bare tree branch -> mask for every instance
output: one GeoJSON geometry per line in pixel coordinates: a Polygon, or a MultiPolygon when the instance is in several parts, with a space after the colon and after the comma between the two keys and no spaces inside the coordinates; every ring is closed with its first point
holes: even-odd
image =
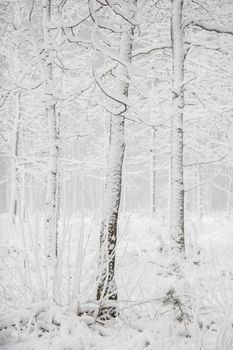
{"type": "Polygon", "coordinates": [[[227,157],[225,156],[224,156],[219,159],[212,160],[208,161],[198,162],[189,164],[185,164],[184,167],[190,167],[200,165],[206,165],[211,164],[218,163],[225,159],[227,157]]]}
{"type": "Polygon", "coordinates": [[[192,19],[185,22],[184,22],[183,26],[183,30],[189,26],[192,25],[198,27],[207,31],[214,32],[222,34],[228,34],[233,35],[233,26],[226,24],[227,25],[213,23],[209,23],[205,21],[201,20],[200,21],[193,19],[192,19]]]}

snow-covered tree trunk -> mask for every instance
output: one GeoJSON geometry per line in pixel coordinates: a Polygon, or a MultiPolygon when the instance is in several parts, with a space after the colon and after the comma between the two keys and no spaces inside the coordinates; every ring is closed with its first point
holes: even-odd
{"type": "MultiPolygon", "coordinates": [[[[155,127],[152,129],[151,142],[151,150],[150,148],[151,156],[151,213],[152,217],[155,217],[156,211],[156,150],[155,146],[156,142],[156,133],[157,131],[155,127]]],[[[151,86],[151,107],[150,105],[151,112],[151,117],[150,117],[152,125],[153,125],[155,116],[154,109],[154,103],[155,89],[155,85],[154,81],[152,81],[151,86]]]]}
{"type": "Polygon", "coordinates": [[[46,215],[46,232],[48,236],[47,239],[47,252],[53,271],[52,270],[53,288],[53,297],[55,292],[54,290],[55,286],[56,272],[57,248],[58,220],[58,205],[59,201],[58,196],[58,160],[57,129],[57,118],[55,105],[56,101],[54,94],[53,67],[52,42],[51,33],[49,29],[49,25],[51,18],[51,0],[43,0],[43,22],[44,44],[47,55],[46,59],[47,59],[45,70],[45,83],[46,105],[46,113],[48,122],[49,134],[49,165],[47,181],[46,215]]]}
{"type": "Polygon", "coordinates": [[[155,217],[156,211],[156,151],[155,147],[156,135],[156,130],[157,129],[153,128],[152,133],[152,148],[151,153],[152,151],[151,168],[151,188],[152,192],[151,196],[152,206],[152,217],[155,217]]]}
{"type": "Polygon", "coordinates": [[[173,57],[173,73],[172,96],[172,110],[171,133],[172,150],[171,161],[171,233],[172,243],[171,248],[174,253],[183,254],[185,250],[184,229],[184,194],[183,171],[183,124],[184,102],[183,80],[184,74],[184,64],[183,41],[182,20],[183,0],[173,0],[172,3],[171,30],[172,47],[173,57]]]}
{"type": "Polygon", "coordinates": [[[155,217],[156,211],[156,150],[155,146],[156,138],[156,130],[157,129],[153,128],[152,133],[152,139],[150,153],[151,151],[151,190],[150,188],[151,194],[151,213],[152,217],[155,217]]]}
{"type": "MultiPolygon", "coordinates": [[[[119,208],[120,204],[122,180],[122,168],[124,156],[125,143],[124,140],[124,129],[125,119],[123,115],[111,116],[110,132],[108,165],[105,183],[103,210],[103,217],[101,226],[100,239],[99,270],[97,292],[97,300],[100,300],[117,301],[117,288],[115,280],[115,263],[117,236],[117,229],[119,208]]],[[[124,62],[131,62],[132,44],[132,39],[134,27],[132,26],[131,31],[122,33],[119,52],[120,59],[124,62]]],[[[128,97],[129,84],[128,82],[129,76],[128,71],[125,65],[119,64],[117,74],[117,90],[120,95],[128,97]]],[[[116,305],[100,306],[99,315],[107,314],[112,317],[116,317],[116,305]]]]}
{"type": "Polygon", "coordinates": [[[198,219],[198,223],[199,227],[202,221],[203,214],[202,201],[202,191],[201,180],[202,182],[201,175],[201,165],[198,165],[197,170],[197,186],[198,184],[197,191],[197,203],[198,219]]]}
{"type": "Polygon", "coordinates": [[[232,168],[230,165],[228,170],[229,174],[228,186],[227,193],[227,214],[230,218],[231,212],[231,201],[232,183],[231,181],[232,177],[232,168]]]}
{"type": "Polygon", "coordinates": [[[18,156],[19,142],[20,120],[20,94],[16,94],[15,99],[15,117],[14,121],[13,140],[13,145],[12,166],[12,171],[11,192],[11,214],[13,223],[15,223],[16,215],[17,215],[18,203],[18,182],[19,178],[18,169],[18,156]]]}

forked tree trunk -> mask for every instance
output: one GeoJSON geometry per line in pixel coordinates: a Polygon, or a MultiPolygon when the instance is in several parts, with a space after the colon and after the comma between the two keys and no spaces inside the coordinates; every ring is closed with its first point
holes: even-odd
{"type": "Polygon", "coordinates": [[[171,236],[172,240],[171,249],[174,254],[180,254],[184,255],[185,250],[184,227],[184,194],[183,171],[183,124],[184,102],[183,80],[184,76],[184,64],[183,41],[182,20],[183,0],[172,0],[171,33],[173,57],[173,73],[172,96],[172,110],[171,133],[172,150],[171,161],[171,236]]]}
{"type": "MultiPolygon", "coordinates": [[[[103,217],[101,226],[100,239],[99,270],[97,292],[97,300],[105,299],[105,304],[100,305],[99,316],[104,315],[107,317],[115,317],[117,313],[116,306],[115,304],[106,304],[106,302],[117,301],[117,288],[115,280],[115,262],[116,252],[118,217],[121,194],[122,176],[122,168],[124,156],[125,143],[124,142],[124,125],[125,121],[124,116],[119,115],[111,117],[108,165],[105,184],[103,211],[103,217]]],[[[132,39],[134,28],[132,25],[131,30],[122,34],[121,37],[119,56],[123,62],[131,62],[132,44],[132,39]]],[[[123,96],[128,96],[129,84],[128,82],[129,76],[127,68],[119,63],[117,75],[117,92],[123,96]],[[121,80],[123,76],[125,79],[121,80]]],[[[136,0],[134,0],[132,4],[136,5],[136,0]]]]}

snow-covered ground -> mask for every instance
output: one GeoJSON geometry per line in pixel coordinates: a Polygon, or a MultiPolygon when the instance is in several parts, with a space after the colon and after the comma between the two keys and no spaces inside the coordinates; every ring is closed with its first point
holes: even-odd
{"type": "Polygon", "coordinates": [[[206,218],[198,225],[195,219],[190,216],[187,220],[186,236],[188,259],[181,264],[181,271],[174,273],[169,256],[168,237],[166,220],[162,215],[154,220],[144,215],[128,214],[121,218],[120,236],[118,241],[117,264],[117,282],[119,290],[119,306],[120,315],[117,319],[104,322],[96,321],[94,309],[95,278],[98,242],[98,218],[86,217],[84,226],[78,217],[63,223],[60,227],[62,238],[60,242],[64,253],[60,259],[59,296],[63,307],[41,299],[44,281],[43,220],[36,218],[31,219],[29,225],[18,222],[14,229],[6,216],[2,215],[0,219],[0,270],[0,301],[1,305],[0,332],[0,350],[79,350],[83,349],[134,350],[146,349],[151,350],[233,350],[233,242],[232,233],[233,221],[218,215],[206,218]],[[81,281],[74,281],[73,275],[79,271],[76,266],[81,264],[80,259],[76,259],[82,231],[84,236],[81,281]],[[77,317],[77,304],[74,297],[74,287],[80,284],[79,307],[83,312],[77,317]]]}

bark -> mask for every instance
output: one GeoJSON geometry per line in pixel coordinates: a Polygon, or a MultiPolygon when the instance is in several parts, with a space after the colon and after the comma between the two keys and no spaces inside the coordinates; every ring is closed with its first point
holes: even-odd
{"type": "MultiPolygon", "coordinates": [[[[97,292],[97,300],[102,300],[103,298],[108,302],[117,300],[117,288],[115,280],[115,265],[116,249],[118,226],[118,218],[121,194],[122,180],[122,168],[124,156],[125,143],[124,140],[124,127],[125,121],[124,116],[119,115],[111,117],[110,132],[108,165],[105,183],[103,210],[103,217],[101,226],[100,239],[99,270],[97,292]]],[[[133,25],[130,31],[122,34],[121,37],[119,55],[122,61],[131,62],[132,46],[132,38],[134,29],[133,25]]],[[[126,82],[129,78],[128,72],[126,67],[119,64],[117,77],[117,91],[123,96],[128,96],[129,84],[126,82]],[[121,77],[126,77],[126,81],[121,81],[121,77]]],[[[100,305],[99,316],[105,314],[111,317],[115,317],[117,313],[115,303],[109,306],[100,305]]],[[[135,0],[133,4],[137,4],[135,0]]]]}
{"type": "Polygon", "coordinates": [[[19,144],[20,122],[21,115],[20,110],[20,94],[16,94],[16,109],[14,125],[14,134],[13,145],[14,149],[13,149],[12,170],[12,174],[11,195],[11,210],[12,220],[14,224],[16,219],[18,206],[18,187],[19,175],[18,162],[19,144]]]}
{"type": "Polygon", "coordinates": [[[232,167],[230,166],[228,171],[229,171],[228,189],[227,192],[227,214],[230,218],[231,212],[231,196],[232,188],[231,190],[232,185],[231,181],[232,177],[232,167]]]}
{"type": "Polygon", "coordinates": [[[47,254],[50,261],[49,264],[52,265],[52,276],[49,277],[53,279],[53,298],[55,294],[57,254],[58,218],[59,189],[58,182],[58,148],[57,144],[58,134],[57,118],[55,104],[53,73],[53,66],[52,61],[53,59],[51,47],[52,43],[52,39],[50,31],[48,28],[49,23],[51,19],[51,0],[43,0],[43,23],[44,43],[47,56],[45,79],[45,92],[48,99],[46,107],[46,113],[48,121],[49,135],[49,167],[47,179],[47,188],[46,211],[46,219],[47,245],[47,254]]]}
{"type": "MultiPolygon", "coordinates": [[[[155,217],[156,211],[156,133],[157,131],[155,127],[152,129],[152,133],[151,150],[150,148],[151,156],[151,213],[152,217],[155,217]]],[[[154,112],[154,105],[155,87],[155,83],[156,82],[152,81],[151,88],[151,104],[150,109],[151,107],[151,117],[150,117],[152,125],[154,124],[154,117],[155,119],[154,112]]]]}
{"type": "Polygon", "coordinates": [[[198,165],[197,170],[197,186],[198,184],[197,191],[197,200],[198,218],[198,226],[200,227],[202,221],[203,215],[202,198],[202,186],[200,185],[202,182],[201,169],[201,165],[198,165]]]}
{"type": "Polygon", "coordinates": [[[153,128],[152,135],[152,161],[151,159],[152,167],[152,172],[151,176],[152,178],[151,183],[152,181],[152,217],[155,217],[156,211],[156,151],[155,147],[156,135],[156,130],[157,129],[153,128]]]}
{"type": "Polygon", "coordinates": [[[185,249],[184,230],[184,194],[183,171],[183,124],[184,102],[183,80],[184,74],[184,62],[183,41],[182,22],[183,0],[172,0],[171,32],[173,59],[173,73],[172,96],[172,111],[171,134],[172,151],[171,160],[171,225],[172,251],[176,254],[184,254],[185,249]]]}

